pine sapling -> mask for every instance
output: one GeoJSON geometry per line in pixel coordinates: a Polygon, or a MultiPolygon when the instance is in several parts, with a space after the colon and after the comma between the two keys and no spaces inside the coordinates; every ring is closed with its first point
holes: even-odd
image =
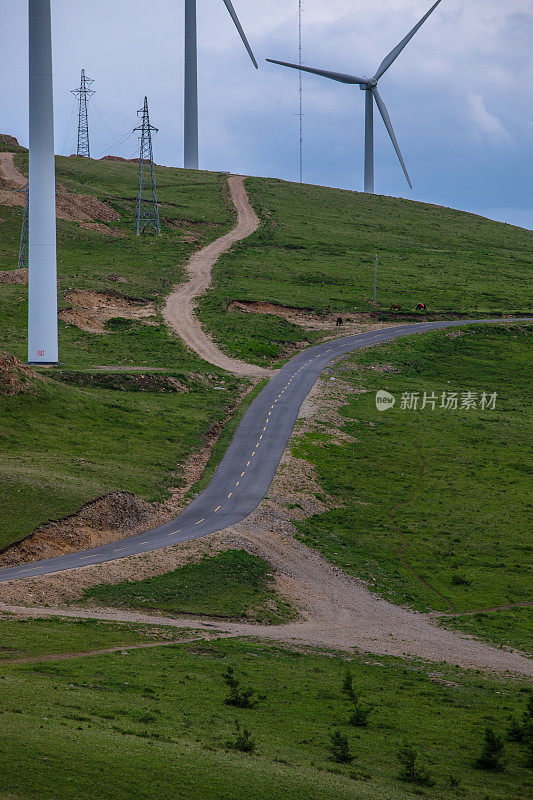
{"type": "Polygon", "coordinates": [[[347,736],[342,734],[341,732],[337,730],[331,734],[329,749],[332,755],[333,760],[339,763],[347,764],[353,762],[355,756],[351,753],[347,736]]]}
{"type": "Polygon", "coordinates": [[[488,726],[485,730],[482,748],[480,755],[476,760],[475,765],[480,769],[492,771],[502,771],[504,768],[504,754],[505,748],[503,738],[488,726]]]}
{"type": "Polygon", "coordinates": [[[256,747],[255,741],[251,735],[250,731],[246,728],[241,728],[239,721],[235,719],[235,724],[236,734],[234,739],[227,741],[226,745],[230,748],[245,753],[250,753],[254,751],[256,747]]]}
{"type": "Polygon", "coordinates": [[[240,708],[244,708],[249,709],[255,707],[259,701],[259,697],[253,688],[249,687],[242,689],[239,680],[235,675],[233,667],[229,666],[223,674],[223,678],[229,689],[229,693],[225,699],[225,704],[240,708]]]}
{"type": "Polygon", "coordinates": [[[426,770],[418,765],[418,752],[409,742],[405,742],[400,748],[397,753],[397,758],[401,766],[398,778],[403,781],[419,785],[432,786],[434,782],[426,770]]]}

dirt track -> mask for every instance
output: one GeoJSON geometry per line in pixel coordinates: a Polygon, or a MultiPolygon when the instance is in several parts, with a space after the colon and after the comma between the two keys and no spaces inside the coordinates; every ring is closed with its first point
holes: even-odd
{"type": "Polygon", "coordinates": [[[186,283],[176,286],[167,299],[163,312],[166,323],[183,339],[183,341],[204,360],[234,374],[262,378],[271,376],[271,371],[233,359],[223,354],[210,337],[204,331],[195,313],[195,299],[206,292],[211,282],[211,271],[218,258],[235,243],[249,236],[259,228],[259,221],[248,199],[242,176],[229,176],[228,183],[232,200],[238,212],[238,222],[234,229],[193,255],[186,267],[189,279],[186,283]]]}

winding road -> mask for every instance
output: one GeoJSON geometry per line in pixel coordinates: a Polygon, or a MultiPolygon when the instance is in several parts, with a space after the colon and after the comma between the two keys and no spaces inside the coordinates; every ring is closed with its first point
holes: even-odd
{"type": "Polygon", "coordinates": [[[153,551],[172,544],[199,538],[224,529],[244,519],[256,508],[268,490],[293,429],[301,405],[313,386],[322,370],[333,360],[355,350],[409,335],[477,323],[509,323],[511,320],[482,320],[448,321],[403,325],[398,327],[359,334],[328,342],[305,350],[294,357],[273,377],[248,408],[224,457],[207,488],[178,516],[169,522],[146,532],[88,550],[0,570],[0,583],[111,561],[136,554],[153,551]]]}

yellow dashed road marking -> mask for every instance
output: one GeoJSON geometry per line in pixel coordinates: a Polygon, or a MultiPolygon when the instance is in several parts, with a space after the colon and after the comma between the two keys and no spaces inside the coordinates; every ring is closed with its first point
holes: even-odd
{"type": "Polygon", "coordinates": [[[230,498],[231,498],[232,494],[232,492],[230,492],[227,497],[230,498]]]}
{"type": "Polygon", "coordinates": [[[204,519],[206,518],[202,518],[202,519],[196,522],[195,525],[197,525],[206,520],[204,519]]]}
{"type": "Polygon", "coordinates": [[[221,508],[220,504],[218,507],[213,510],[216,512],[221,508]]]}
{"type": "Polygon", "coordinates": [[[242,478],[245,474],[244,470],[241,474],[241,476],[242,478]]]}
{"type": "Polygon", "coordinates": [[[249,466],[251,462],[252,461],[248,461],[247,464],[247,466],[249,466]]]}

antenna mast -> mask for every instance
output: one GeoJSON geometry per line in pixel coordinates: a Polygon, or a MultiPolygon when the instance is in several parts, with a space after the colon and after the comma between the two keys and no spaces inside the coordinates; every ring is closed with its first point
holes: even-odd
{"type": "MultiPolygon", "coordinates": [[[[299,179],[301,184],[303,181],[303,82],[303,75],[301,70],[299,73],[299,179]]],[[[302,66],[302,22],[303,0],[299,0],[298,39],[299,37],[299,66],[302,66]]]]}
{"type": "Polygon", "coordinates": [[[80,88],[71,91],[71,93],[78,97],[79,104],[78,121],[77,155],[80,156],[90,158],[90,152],[87,107],[87,101],[95,92],[89,87],[95,80],[86,78],[84,68],[81,72],[80,88]]]}
{"type": "Polygon", "coordinates": [[[140,147],[138,181],[137,199],[135,221],[135,234],[139,235],[150,228],[155,235],[161,235],[153,158],[152,141],[152,131],[156,132],[159,130],[150,124],[147,96],[145,97],[143,109],[138,110],[138,115],[142,115],[142,124],[133,130],[141,132],[140,141],[140,147]],[[143,197],[145,190],[148,197],[143,197]],[[147,167],[145,172],[145,163],[147,167]]]}

